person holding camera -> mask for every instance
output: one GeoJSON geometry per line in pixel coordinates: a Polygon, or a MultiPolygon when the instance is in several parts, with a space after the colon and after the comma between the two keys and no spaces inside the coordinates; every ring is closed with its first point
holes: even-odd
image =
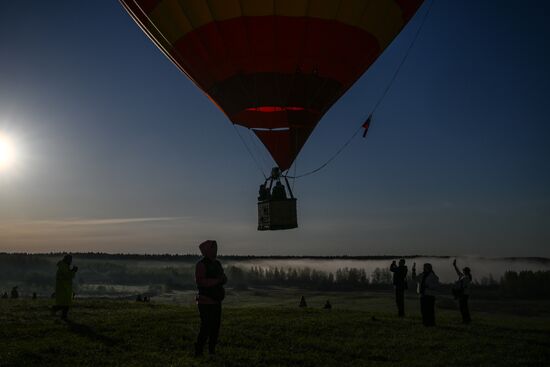
{"type": "Polygon", "coordinates": [[[72,261],[72,255],[65,255],[63,259],[57,263],[56,283],[55,290],[55,304],[52,308],[52,314],[55,315],[60,309],[62,312],[61,318],[65,321],[67,318],[69,309],[72,303],[73,295],[73,287],[72,283],[76,273],[78,271],[78,267],[74,266],[71,267],[72,261]]]}
{"type": "Polygon", "coordinates": [[[200,318],[200,329],[195,346],[195,356],[202,356],[204,346],[207,340],[209,344],[208,349],[211,355],[215,354],[215,348],[217,343],[221,322],[221,304],[225,296],[225,292],[223,285],[228,281],[220,262],[216,259],[218,247],[216,241],[209,240],[200,244],[199,247],[203,257],[196,265],[195,277],[199,293],[196,298],[199,310],[200,318]]]}
{"type": "Polygon", "coordinates": [[[435,326],[435,298],[436,292],[439,286],[439,278],[433,271],[432,264],[426,263],[423,266],[423,272],[417,275],[416,272],[416,263],[413,263],[412,273],[412,277],[418,284],[417,291],[420,295],[420,302],[422,318],[424,326],[435,326]]]}
{"type": "Polygon", "coordinates": [[[406,278],[408,270],[405,264],[405,259],[399,259],[399,265],[397,265],[395,259],[390,266],[390,270],[393,274],[393,284],[395,288],[395,292],[396,302],[398,310],[398,317],[405,317],[404,302],[404,292],[408,287],[406,278]]]}
{"type": "Polygon", "coordinates": [[[463,321],[464,324],[469,324],[471,321],[470,313],[468,303],[470,292],[470,285],[472,281],[471,269],[468,267],[464,267],[462,273],[456,264],[457,260],[454,258],[453,266],[459,278],[455,283],[453,290],[454,297],[459,300],[459,306],[463,321]]]}

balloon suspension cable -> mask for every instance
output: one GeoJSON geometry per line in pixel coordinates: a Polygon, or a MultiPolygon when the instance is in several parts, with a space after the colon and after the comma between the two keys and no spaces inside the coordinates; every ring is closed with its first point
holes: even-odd
{"type": "MultiPolygon", "coordinates": [[[[367,119],[372,119],[375,112],[384,100],[395,81],[401,69],[408,57],[425,23],[435,1],[436,0],[431,0],[418,28],[402,59],[399,64],[388,84],[381,96],[376,103],[367,116],[367,119]]],[[[327,161],[317,168],[303,174],[291,176],[285,175],[285,177],[296,179],[311,175],[318,172],[324,168],[336,158],[353,140],[364,126],[360,125],[351,136],[327,161]]]]}
{"type": "Polygon", "coordinates": [[[240,139],[242,143],[253,160],[255,162],[256,166],[266,181],[268,178],[264,172],[261,165],[257,160],[242,136],[239,132],[235,124],[232,124],[233,127],[240,139]]]}
{"type": "MultiPolygon", "coordinates": [[[[132,11],[127,6],[124,1],[120,0],[120,1],[123,6],[148,36],[159,48],[178,68],[182,72],[201,90],[202,89],[192,76],[183,68],[179,66],[177,61],[169,53],[165,46],[155,40],[150,33],[139,19],[132,15],[132,11]]],[[[154,28],[155,30],[169,46],[171,43],[161,30],[158,28],[141,6],[136,0],[132,0],[133,4],[138,8],[141,13],[147,20],[150,26],[154,28]]],[[[246,149],[254,161],[258,169],[266,180],[267,178],[260,164],[256,159],[244,139],[238,131],[234,124],[232,124],[234,128],[246,149]]],[[[178,57],[180,61],[185,59],[180,53],[177,48],[173,47],[172,50],[178,57]]]]}

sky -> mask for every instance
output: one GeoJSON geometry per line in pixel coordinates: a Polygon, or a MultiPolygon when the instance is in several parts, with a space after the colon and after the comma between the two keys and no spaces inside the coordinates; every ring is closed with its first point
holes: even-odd
{"type": "MultiPolygon", "coordinates": [[[[261,171],[224,114],[155,47],[116,1],[0,1],[0,132],[13,138],[18,157],[10,168],[0,171],[0,252],[94,251],[136,253],[198,253],[197,244],[206,239],[218,239],[221,254],[280,255],[354,255],[413,254],[505,256],[550,256],[550,129],[548,111],[550,92],[550,3],[546,1],[436,1],[397,79],[377,110],[367,139],[356,138],[334,161],[320,172],[292,182],[298,202],[299,229],[258,233],[256,201],[258,186],[274,163],[246,129],[239,130],[260,164],[261,171]]],[[[386,51],[321,120],[290,171],[302,174],[323,164],[357,130],[384,91],[413,38],[427,8],[426,3],[386,51]]]]}

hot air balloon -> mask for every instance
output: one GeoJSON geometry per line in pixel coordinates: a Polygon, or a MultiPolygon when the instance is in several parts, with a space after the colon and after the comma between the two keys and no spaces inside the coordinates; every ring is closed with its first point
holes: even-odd
{"type": "MultiPolygon", "coordinates": [[[[417,11],[424,0],[119,0],[141,28],[172,62],[186,75],[222,110],[232,123],[252,130],[267,149],[277,165],[263,188],[281,183],[281,174],[290,168],[304,144],[319,121],[328,110],[373,63],[417,11]]],[[[296,201],[289,189],[290,198],[275,200],[271,198],[259,201],[259,230],[296,228],[296,201]]]]}

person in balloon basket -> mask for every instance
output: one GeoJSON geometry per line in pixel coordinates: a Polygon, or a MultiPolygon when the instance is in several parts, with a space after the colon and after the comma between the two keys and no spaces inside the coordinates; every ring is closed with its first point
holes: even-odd
{"type": "Polygon", "coordinates": [[[455,283],[453,287],[453,294],[459,302],[459,306],[463,321],[464,324],[469,324],[471,320],[468,303],[470,292],[470,285],[472,280],[471,269],[465,266],[461,272],[456,264],[456,258],[453,262],[453,266],[459,278],[455,283]]]}
{"type": "Polygon", "coordinates": [[[216,259],[218,247],[216,241],[209,240],[200,244],[199,248],[203,257],[196,265],[195,277],[198,290],[197,301],[200,317],[200,329],[195,346],[195,356],[202,356],[204,346],[208,339],[208,349],[210,354],[215,354],[215,350],[218,338],[221,322],[221,304],[225,296],[225,292],[223,285],[228,281],[220,262],[216,259]]]}
{"type": "Polygon", "coordinates": [[[280,181],[277,181],[273,189],[272,194],[272,199],[275,200],[285,200],[287,199],[285,187],[282,185],[280,181]]]}
{"type": "Polygon", "coordinates": [[[56,283],[55,292],[55,304],[51,310],[54,315],[60,310],[62,311],[62,319],[67,320],[68,312],[73,300],[73,291],[72,282],[79,267],[73,266],[71,268],[72,260],[72,255],[65,255],[63,259],[57,263],[56,283]]]}
{"type": "Polygon", "coordinates": [[[390,270],[393,274],[393,284],[395,288],[395,292],[396,302],[398,310],[398,317],[405,317],[404,302],[404,296],[405,290],[408,288],[406,276],[407,277],[408,268],[405,264],[405,259],[399,259],[399,264],[398,266],[394,260],[390,266],[390,270]]]}
{"type": "Polygon", "coordinates": [[[259,190],[258,201],[260,201],[269,200],[271,195],[270,194],[269,189],[267,188],[265,183],[263,184],[261,184],[259,190]]]}
{"type": "Polygon", "coordinates": [[[423,272],[417,275],[416,272],[416,263],[413,263],[412,273],[412,277],[418,284],[417,291],[420,296],[420,302],[423,325],[426,326],[435,326],[435,298],[436,292],[439,287],[439,279],[434,272],[431,264],[427,263],[423,264],[423,272]]]}

